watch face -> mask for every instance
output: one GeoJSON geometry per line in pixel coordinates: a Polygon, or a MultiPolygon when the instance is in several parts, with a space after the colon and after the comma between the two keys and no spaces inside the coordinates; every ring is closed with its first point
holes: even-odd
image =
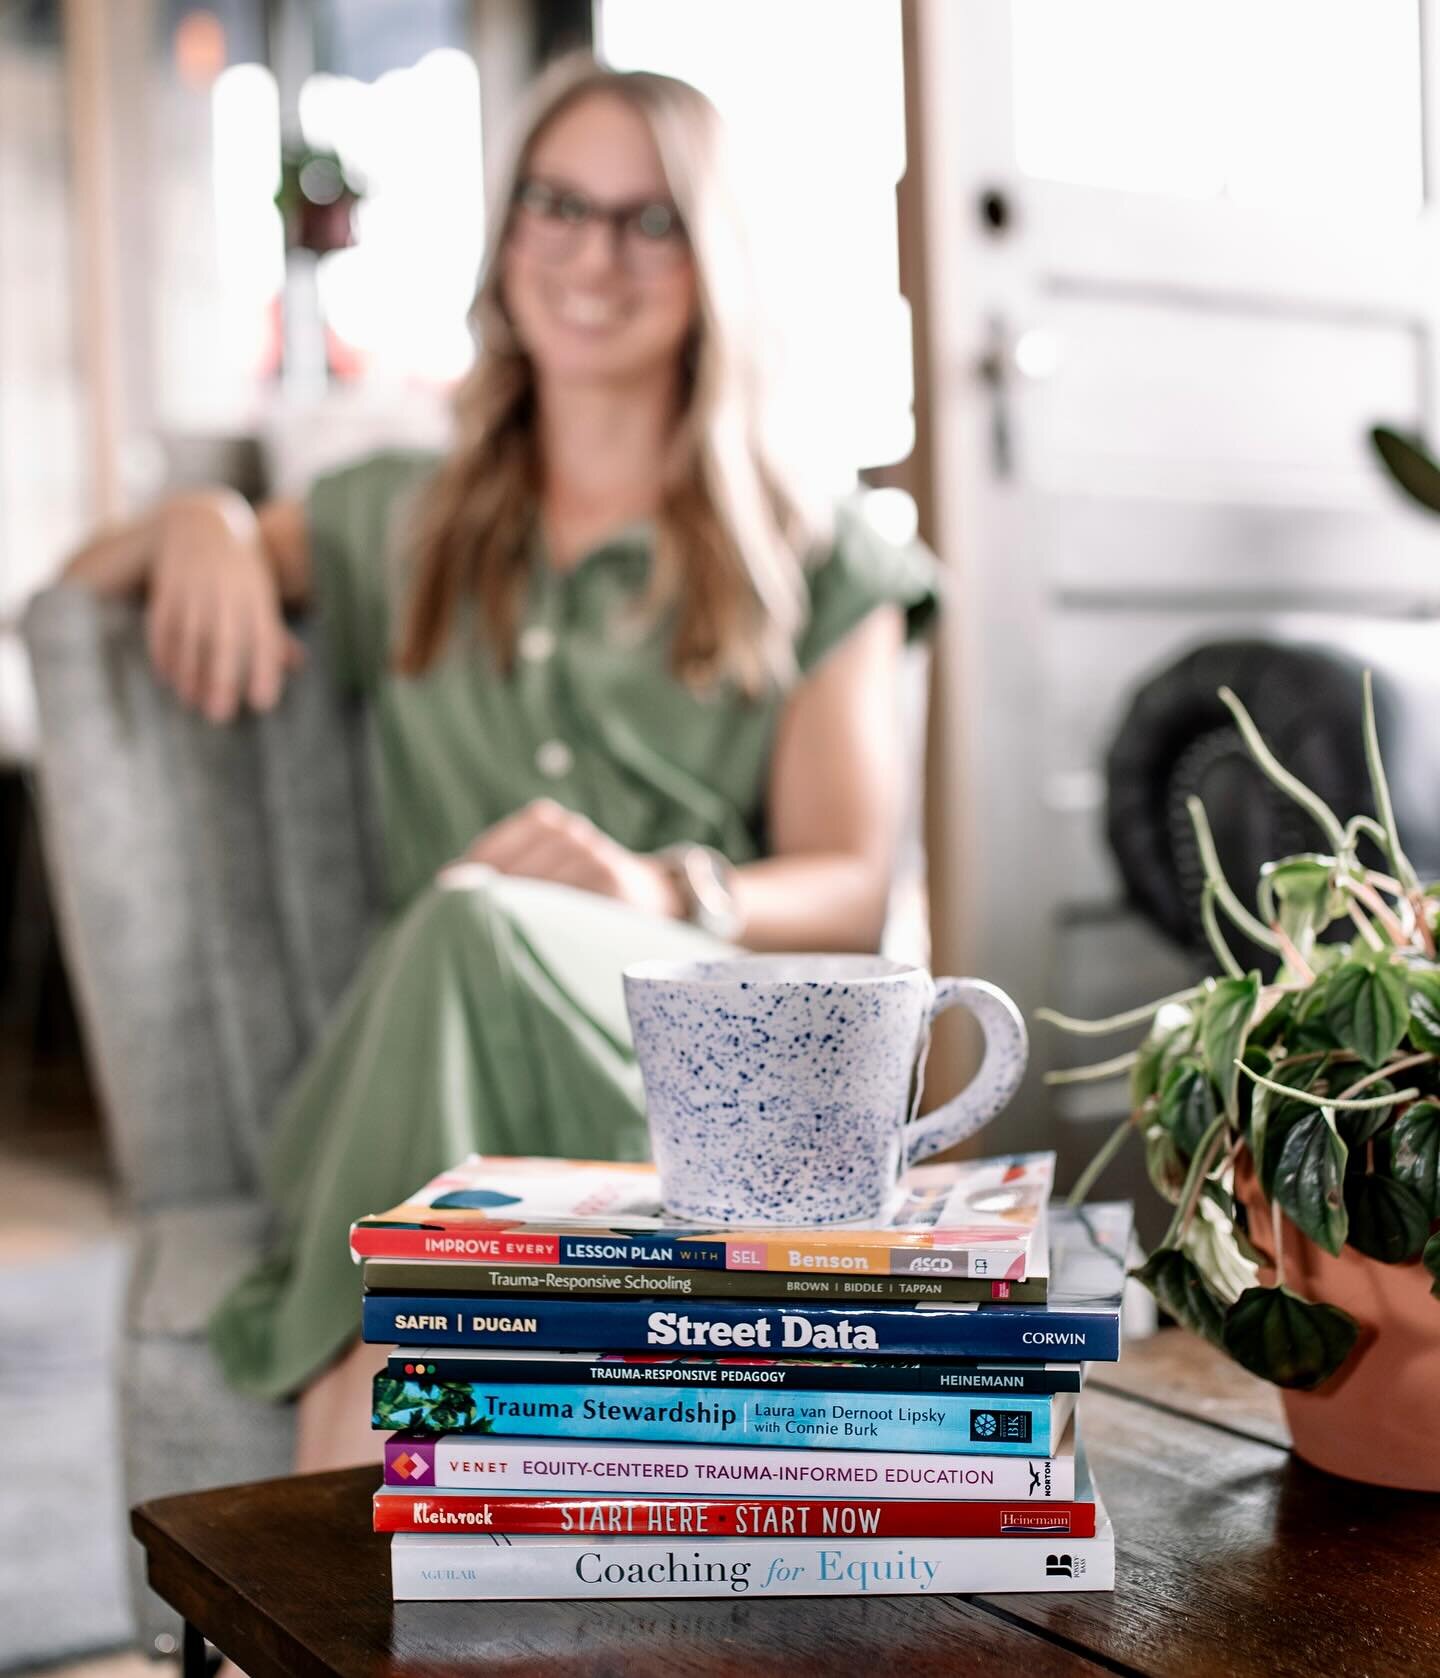
{"type": "Polygon", "coordinates": [[[731,867],[728,861],[708,847],[696,845],[686,854],[685,871],[694,899],[696,908],[695,919],[705,930],[722,939],[731,939],[738,929],[738,918],[730,879],[731,867]]]}

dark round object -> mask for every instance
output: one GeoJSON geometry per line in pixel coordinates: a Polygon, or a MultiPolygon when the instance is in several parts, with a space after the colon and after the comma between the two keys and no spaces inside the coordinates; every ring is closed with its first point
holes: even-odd
{"type": "MultiPolygon", "coordinates": [[[[1222,867],[1239,899],[1253,909],[1260,866],[1285,855],[1328,849],[1323,834],[1307,813],[1269,781],[1256,766],[1217,690],[1226,685],[1238,695],[1279,762],[1322,797],[1343,823],[1359,812],[1374,814],[1363,739],[1363,670],[1355,660],[1332,650],[1238,639],[1199,646],[1160,672],[1137,690],[1107,756],[1107,835],[1130,901],[1179,945],[1198,949],[1207,945],[1199,912],[1204,873],[1185,800],[1198,794],[1205,807],[1222,867]]],[[[1253,963],[1261,955],[1222,918],[1228,940],[1241,962],[1253,963]]],[[[1385,739],[1384,689],[1376,682],[1377,725],[1385,739]]]]}
{"type": "Polygon", "coordinates": [[[1013,213],[1009,196],[998,188],[987,188],[979,195],[978,206],[981,223],[988,232],[999,235],[1008,231],[1013,221],[1013,213]]]}

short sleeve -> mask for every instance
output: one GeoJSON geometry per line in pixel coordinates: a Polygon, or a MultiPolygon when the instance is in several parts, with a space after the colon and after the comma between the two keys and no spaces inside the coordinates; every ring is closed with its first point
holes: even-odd
{"type": "Polygon", "coordinates": [[[836,508],[832,544],[827,555],[809,570],[810,616],[797,641],[797,659],[801,672],[810,671],[879,605],[896,604],[904,609],[907,642],[928,632],[940,603],[940,572],[932,555],[919,541],[900,546],[882,537],[865,516],[862,503],[847,501],[836,508]]]}
{"type": "Polygon", "coordinates": [[[314,595],[323,634],[336,678],[343,688],[365,692],[374,688],[386,666],[399,604],[399,572],[394,529],[407,495],[439,461],[437,455],[394,450],[373,455],[317,477],[308,493],[306,511],[314,595]]]}

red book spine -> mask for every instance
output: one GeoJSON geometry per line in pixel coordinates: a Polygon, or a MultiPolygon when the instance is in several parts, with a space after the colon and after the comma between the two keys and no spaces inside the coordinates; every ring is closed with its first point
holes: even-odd
{"type": "Polygon", "coordinates": [[[350,1248],[354,1258],[482,1260],[500,1263],[556,1264],[560,1261],[559,1236],[454,1228],[417,1229],[397,1226],[393,1227],[354,1227],[350,1234],[350,1248]]]}
{"type": "Polygon", "coordinates": [[[958,1538],[962,1537],[1045,1536],[1092,1537],[1095,1532],[1095,1504],[1082,1502],[768,1500],[665,1498],[539,1498],[382,1492],[374,1497],[375,1532],[492,1532],[518,1535],[633,1536],[958,1538]]]}

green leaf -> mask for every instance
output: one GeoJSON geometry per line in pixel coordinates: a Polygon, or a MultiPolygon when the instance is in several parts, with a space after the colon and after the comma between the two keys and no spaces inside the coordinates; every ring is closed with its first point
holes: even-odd
{"type": "Polygon", "coordinates": [[[1385,426],[1374,426],[1371,431],[1372,444],[1397,485],[1419,505],[1431,511],[1440,511],[1440,469],[1419,438],[1407,435],[1385,426]]]}
{"type": "Polygon", "coordinates": [[[1409,1035],[1416,1048],[1429,1053],[1440,1053],[1440,973],[1431,968],[1410,969],[1407,975],[1409,990],[1409,1035]]]}
{"type": "Polygon", "coordinates": [[[1330,968],[1322,970],[1322,958],[1342,947],[1321,944],[1316,946],[1311,955],[1311,964],[1317,974],[1316,981],[1296,997],[1293,1007],[1293,1025],[1286,1039],[1287,1047],[1294,1053],[1333,1049],[1337,1046],[1334,1035],[1325,1017],[1329,986],[1332,975],[1342,963],[1337,961],[1330,968]]]}
{"type": "Polygon", "coordinates": [[[1171,1205],[1178,1205],[1186,1174],[1186,1161],[1182,1156],[1171,1133],[1160,1122],[1150,1122],[1145,1129],[1144,1140],[1147,1173],[1153,1186],[1171,1205]]]}
{"type": "Polygon", "coordinates": [[[1234,1200],[1219,1189],[1211,1199],[1210,1190],[1216,1186],[1208,1183],[1205,1192],[1197,1203],[1196,1212],[1181,1241],[1182,1249],[1195,1265],[1209,1293],[1226,1306],[1258,1281],[1258,1256],[1236,1229],[1234,1200]]]}
{"type": "Polygon", "coordinates": [[[1256,1086],[1253,1092],[1246,1134],[1250,1156],[1266,1198],[1270,1198],[1269,1175],[1265,1168],[1271,1110],[1281,1099],[1264,1086],[1256,1086]]]}
{"type": "Polygon", "coordinates": [[[1180,1151],[1187,1159],[1193,1156],[1200,1141],[1219,1111],[1214,1086],[1204,1068],[1196,1059],[1186,1058],[1171,1068],[1161,1090],[1158,1117],[1171,1135],[1180,1151]]]}
{"type": "Polygon", "coordinates": [[[1287,1132],[1274,1175],[1273,1194],[1294,1225],[1332,1255],[1338,1255],[1345,1241],[1348,1221],[1342,1189],[1348,1151],[1336,1128],[1333,1115],[1328,1108],[1311,1109],[1287,1132]]]}
{"type": "Polygon", "coordinates": [[[1308,1302],[1284,1287],[1254,1287],[1246,1290],[1224,1316],[1222,1346],[1243,1367],[1277,1385],[1308,1390],[1318,1386],[1336,1372],[1352,1350],[1358,1335],[1358,1325],[1347,1313],[1333,1306],[1308,1302]]]}
{"type": "Polygon", "coordinates": [[[1268,1052],[1247,1041],[1242,1060],[1242,1068],[1252,1076],[1242,1076],[1237,1085],[1234,1120],[1237,1127],[1243,1129],[1248,1123],[1254,1093],[1260,1086],[1253,1080],[1257,1077],[1268,1077],[1272,1069],[1272,1059],[1268,1052]]]}
{"type": "MultiPolygon", "coordinates": [[[[1312,1110],[1299,1101],[1289,1100],[1258,1084],[1253,1088],[1247,1134],[1252,1159],[1262,1191],[1267,1199],[1273,1198],[1275,1174],[1289,1130],[1312,1110]]],[[[1302,1065],[1273,1067],[1271,1075],[1278,1081],[1300,1089],[1309,1089],[1317,1079],[1325,1063],[1320,1061],[1311,1061],[1302,1065]]]]}
{"type": "Polygon", "coordinates": [[[1247,1040],[1247,1046],[1267,1049],[1287,1034],[1292,1021],[1295,998],[1294,993],[1288,993],[1279,997],[1262,1017],[1253,1025],[1247,1040]]]}
{"type": "Polygon", "coordinates": [[[1130,1274],[1150,1290],[1160,1304],[1184,1326],[1220,1347],[1224,1313],[1223,1305],[1209,1290],[1194,1263],[1177,1249],[1162,1247],[1153,1252],[1145,1264],[1130,1274]]]}
{"type": "Polygon", "coordinates": [[[1432,1101],[1418,1101],[1411,1104],[1395,1125],[1392,1137],[1391,1171],[1396,1180],[1406,1185],[1416,1196],[1430,1220],[1440,1218],[1440,1105],[1432,1101]]]}
{"type": "Polygon", "coordinates": [[[1294,856],[1264,865],[1261,870],[1262,895],[1273,899],[1276,907],[1275,917],[1285,934],[1303,955],[1315,937],[1334,917],[1332,878],[1336,859],[1310,854],[1294,856]]]}
{"type": "Polygon", "coordinates": [[[1225,1111],[1234,1112],[1238,1070],[1234,1063],[1241,1057],[1260,990],[1259,973],[1251,972],[1243,978],[1218,979],[1204,1005],[1201,1028],[1201,1042],[1204,1064],[1221,1095],[1225,1111]]]}
{"type": "Polygon", "coordinates": [[[1440,1230],[1427,1241],[1422,1253],[1422,1263],[1434,1279],[1431,1290],[1435,1297],[1440,1298],[1440,1230]]]}
{"type": "Polygon", "coordinates": [[[1380,1263],[1395,1264],[1414,1256],[1424,1246],[1431,1221],[1418,1196],[1404,1184],[1377,1173],[1354,1173],[1345,1179],[1345,1199],[1349,1217],[1348,1244],[1380,1263]]]}
{"type": "Polygon", "coordinates": [[[1131,1076],[1131,1097],[1132,1109],[1140,1107],[1152,1095],[1157,1093],[1176,1055],[1184,1051],[1193,1031],[1193,1016],[1188,1008],[1173,1007],[1162,1010],[1155,1020],[1150,1033],[1140,1047],[1139,1056],[1131,1076]]]}
{"type": "Polygon", "coordinates": [[[1327,988],[1326,1020],[1340,1044],[1360,1056],[1372,1069],[1378,1067],[1391,1055],[1404,1036],[1410,1014],[1405,982],[1389,961],[1376,966],[1352,957],[1331,976],[1327,988]]]}

